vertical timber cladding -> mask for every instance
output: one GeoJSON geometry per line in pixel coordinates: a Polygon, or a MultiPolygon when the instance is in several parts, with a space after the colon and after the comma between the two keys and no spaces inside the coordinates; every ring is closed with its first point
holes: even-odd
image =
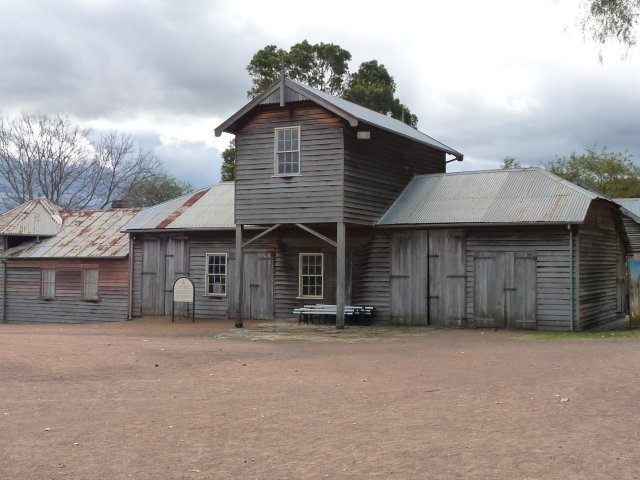
{"type": "Polygon", "coordinates": [[[266,320],[274,320],[274,253],[270,252],[253,252],[249,251],[243,253],[243,262],[244,268],[243,279],[242,314],[243,318],[266,320]]]}
{"type": "Polygon", "coordinates": [[[474,257],[475,303],[475,325],[481,327],[514,328],[527,328],[534,329],[536,325],[536,252],[515,252],[493,251],[476,253],[474,257]]]}
{"type": "Polygon", "coordinates": [[[466,249],[464,232],[457,230],[416,230],[391,235],[391,322],[402,324],[456,326],[464,324],[466,280],[466,249]]]}

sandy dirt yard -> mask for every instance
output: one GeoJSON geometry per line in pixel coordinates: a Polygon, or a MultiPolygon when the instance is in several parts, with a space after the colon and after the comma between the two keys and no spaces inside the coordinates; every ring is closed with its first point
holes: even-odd
{"type": "Polygon", "coordinates": [[[248,323],[246,329],[236,330],[230,322],[171,323],[165,319],[147,319],[121,323],[94,325],[0,325],[0,479],[582,479],[640,479],[640,337],[606,333],[550,340],[531,333],[485,330],[447,330],[422,328],[354,327],[339,331],[331,327],[248,323]]]}

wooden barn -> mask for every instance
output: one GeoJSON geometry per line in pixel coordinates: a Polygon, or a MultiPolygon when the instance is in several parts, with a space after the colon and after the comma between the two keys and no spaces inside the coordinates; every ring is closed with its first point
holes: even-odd
{"type": "Polygon", "coordinates": [[[178,274],[189,275],[196,285],[196,316],[202,318],[235,318],[238,327],[244,318],[291,319],[295,308],[307,304],[336,305],[336,327],[344,326],[344,305],[367,305],[375,307],[375,321],[405,324],[579,330],[610,321],[625,312],[624,256],[630,249],[617,205],[608,199],[538,169],[455,173],[445,174],[447,162],[463,160],[461,153],[401,122],[285,78],[238,111],[215,130],[236,135],[236,180],[144,211],[126,227],[134,238],[132,314],[168,314],[170,285],[178,274]]]}
{"type": "Polygon", "coordinates": [[[44,199],[35,199],[0,215],[0,237],[2,269],[0,275],[2,298],[2,322],[29,323],[55,322],[70,323],[126,320],[129,283],[128,236],[119,230],[138,213],[140,209],[125,209],[66,211],[44,199]]]}
{"type": "Polygon", "coordinates": [[[394,323],[420,324],[424,322],[440,325],[471,325],[481,327],[533,328],[549,330],[581,330],[613,320],[626,311],[626,289],[624,260],[629,247],[617,205],[606,198],[560,178],[542,169],[524,169],[468,172],[419,176],[413,180],[377,225],[391,229],[391,318],[394,323]]]}

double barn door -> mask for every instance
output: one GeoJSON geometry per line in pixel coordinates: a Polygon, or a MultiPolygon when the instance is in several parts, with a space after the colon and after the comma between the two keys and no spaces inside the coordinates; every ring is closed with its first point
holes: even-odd
{"type": "Polygon", "coordinates": [[[536,328],[536,256],[534,252],[493,251],[493,252],[477,252],[474,257],[474,271],[475,297],[474,308],[476,325],[480,327],[511,328],[536,328]]]}

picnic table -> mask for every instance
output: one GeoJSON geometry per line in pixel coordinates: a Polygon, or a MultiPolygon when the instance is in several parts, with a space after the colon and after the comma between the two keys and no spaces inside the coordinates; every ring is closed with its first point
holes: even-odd
{"type": "MultiPolygon", "coordinates": [[[[315,319],[322,319],[324,324],[326,317],[337,317],[337,306],[325,304],[313,304],[307,305],[293,309],[293,314],[298,315],[299,325],[303,322],[307,324],[315,319]]],[[[359,323],[370,323],[376,307],[360,305],[362,306],[345,306],[344,311],[345,319],[355,320],[359,323]]]]}

